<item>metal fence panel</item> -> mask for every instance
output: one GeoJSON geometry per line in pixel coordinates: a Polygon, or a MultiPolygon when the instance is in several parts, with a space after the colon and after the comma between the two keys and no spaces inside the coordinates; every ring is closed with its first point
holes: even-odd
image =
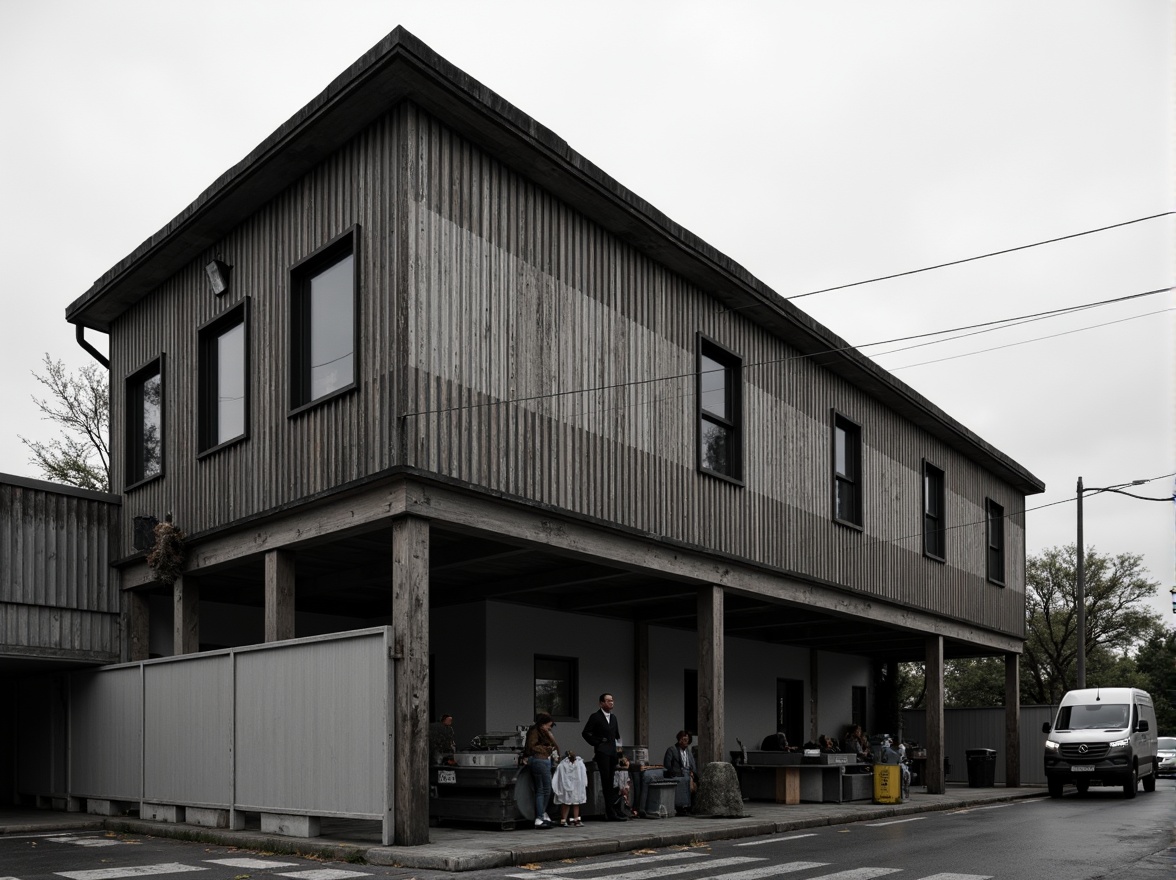
{"type": "MultiPolygon", "coordinates": [[[[995,782],[1003,784],[1006,778],[1003,752],[1005,740],[1005,707],[986,707],[982,708],[953,708],[944,710],[945,754],[950,764],[950,771],[945,778],[949,782],[968,782],[966,753],[969,749],[988,748],[996,750],[995,782]]],[[[1040,732],[1042,721],[1052,720],[1052,708],[1048,706],[1022,706],[1020,712],[1019,738],[1021,784],[1026,785],[1045,784],[1042,753],[1043,736],[1040,732]]],[[[925,710],[907,710],[903,712],[904,726],[904,738],[921,744],[925,742],[925,710]]]]}
{"type": "Polygon", "coordinates": [[[69,786],[71,796],[123,800],[140,800],[142,786],[143,698],[141,668],[136,665],[75,674],[70,681],[70,778],[69,786]]]}
{"type": "Polygon", "coordinates": [[[144,692],[147,709],[144,728],[144,800],[148,802],[226,808],[232,803],[232,675],[233,657],[230,652],[186,656],[172,661],[144,664],[144,692]]]}

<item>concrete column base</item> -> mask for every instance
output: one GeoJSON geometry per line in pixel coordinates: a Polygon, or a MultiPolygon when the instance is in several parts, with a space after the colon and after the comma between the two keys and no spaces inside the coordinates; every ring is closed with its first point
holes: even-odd
{"type": "Polygon", "coordinates": [[[148,820],[179,824],[185,822],[185,808],[181,806],[165,804],[160,804],[144,802],[140,809],[140,818],[148,820]]]}
{"type": "MultiPolygon", "coordinates": [[[[211,828],[226,829],[230,827],[230,811],[226,809],[187,807],[186,812],[188,824],[211,828]]],[[[244,827],[243,818],[241,814],[241,825],[234,830],[239,830],[244,827]]]]}
{"type": "Polygon", "coordinates": [[[84,812],[86,804],[84,799],[71,797],[67,799],[66,810],[68,812],[84,812]]]}
{"type": "Polygon", "coordinates": [[[318,817],[296,815],[268,813],[262,812],[261,817],[261,832],[277,834],[285,836],[309,838],[320,836],[320,821],[318,817]]]}

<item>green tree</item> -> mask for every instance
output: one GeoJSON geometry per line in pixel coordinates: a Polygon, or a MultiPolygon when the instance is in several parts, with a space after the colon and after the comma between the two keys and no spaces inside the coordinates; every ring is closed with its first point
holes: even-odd
{"type": "Polygon", "coordinates": [[[38,467],[44,477],[53,481],[82,488],[103,491],[110,491],[109,416],[109,377],[94,364],[83,366],[73,373],[68,372],[62,362],[54,360],[46,353],[43,358],[44,374],[33,372],[34,378],[48,390],[47,398],[32,397],[44,418],[63,429],[60,436],[45,443],[18,435],[19,439],[32,453],[30,462],[38,467]]]}
{"type": "MultiPolygon", "coordinates": [[[[1028,559],[1026,575],[1027,640],[1022,661],[1023,672],[1021,686],[1023,703],[1056,704],[1066,691],[1076,686],[1077,646],[1076,579],[1076,547],[1070,544],[1062,548],[1052,548],[1028,559]]],[[[1085,556],[1085,580],[1087,685],[1129,685],[1122,676],[1136,676],[1131,654],[1157,623],[1160,617],[1142,603],[1158,589],[1158,583],[1146,579],[1142,556],[1135,554],[1102,555],[1090,547],[1085,556]]]]}
{"type": "Polygon", "coordinates": [[[985,657],[948,661],[945,665],[944,675],[945,693],[945,707],[958,707],[1003,706],[1005,701],[1005,660],[1001,657],[985,657]]]}
{"type": "Polygon", "coordinates": [[[1157,622],[1138,649],[1135,660],[1138,671],[1144,682],[1141,686],[1148,690],[1154,701],[1159,731],[1167,735],[1176,735],[1176,632],[1157,622]]]}

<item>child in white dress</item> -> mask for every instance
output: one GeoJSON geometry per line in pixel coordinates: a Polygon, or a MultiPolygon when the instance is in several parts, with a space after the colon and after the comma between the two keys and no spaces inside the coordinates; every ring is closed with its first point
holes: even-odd
{"type": "Polygon", "coordinates": [[[587,773],[584,761],[569,750],[556,767],[552,779],[552,788],[555,802],[560,805],[561,815],[559,826],[564,827],[572,827],[581,826],[580,804],[585,803],[587,798],[587,773]],[[569,807],[572,816],[569,820],[569,807]]]}

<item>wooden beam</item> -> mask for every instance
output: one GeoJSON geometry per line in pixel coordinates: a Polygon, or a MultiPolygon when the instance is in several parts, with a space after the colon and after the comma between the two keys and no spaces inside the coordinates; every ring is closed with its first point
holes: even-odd
{"type": "Polygon", "coordinates": [[[1005,654],[1005,787],[1019,787],[1021,783],[1020,776],[1020,702],[1019,679],[1019,655],[1014,653],[1005,654]]]}
{"type": "Polygon", "coordinates": [[[265,642],[271,642],[295,638],[295,560],[293,552],[288,550],[275,549],[266,552],[264,577],[265,587],[265,642]]]}
{"type": "Polygon", "coordinates": [[[136,662],[149,659],[150,613],[146,590],[126,591],[126,655],[122,659],[127,662],[136,662]]]}
{"type": "Polygon", "coordinates": [[[698,588],[697,603],[697,632],[699,665],[698,678],[698,759],[701,771],[708,763],[724,760],[724,721],[725,701],[724,684],[725,666],[723,588],[717,584],[698,588]]]}
{"type": "MultiPolygon", "coordinates": [[[[810,702],[809,713],[810,719],[809,742],[816,742],[821,732],[819,728],[819,649],[809,648],[809,676],[810,702]]],[[[841,735],[835,731],[834,737],[841,735]]]]}
{"type": "Polygon", "coordinates": [[[635,744],[650,746],[649,709],[649,624],[645,621],[637,621],[634,625],[634,667],[635,679],[634,683],[635,711],[635,744]]]}
{"type": "Polygon", "coordinates": [[[393,827],[397,845],[421,845],[429,842],[429,750],[428,742],[429,640],[429,522],[417,517],[403,517],[392,521],[392,623],[394,660],[394,710],[393,777],[395,781],[393,827]]]}
{"type": "Polygon", "coordinates": [[[926,641],[925,665],[926,675],[926,736],[927,758],[925,775],[928,794],[944,794],[946,783],[944,769],[944,661],[942,636],[929,636],[926,641]]]}
{"type": "Polygon", "coordinates": [[[199,580],[190,574],[182,574],[173,585],[173,655],[179,655],[197,653],[199,649],[199,580]]]}

